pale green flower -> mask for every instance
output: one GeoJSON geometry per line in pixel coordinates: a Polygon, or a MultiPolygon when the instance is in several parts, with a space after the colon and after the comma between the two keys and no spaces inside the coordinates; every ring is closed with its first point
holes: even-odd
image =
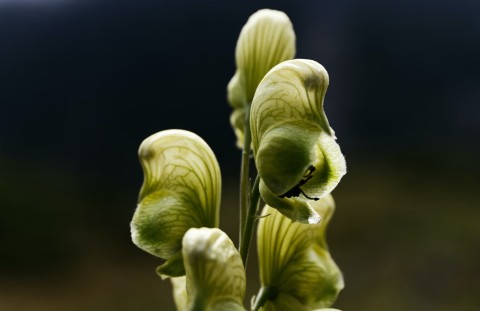
{"type": "Polygon", "coordinates": [[[292,25],[287,15],[280,11],[265,9],[258,11],[251,16],[243,28],[238,39],[236,49],[236,61],[237,69],[227,88],[228,94],[228,100],[233,109],[234,109],[230,118],[231,123],[237,137],[237,147],[243,148],[243,141],[245,118],[245,112],[246,106],[251,104],[255,91],[259,83],[266,73],[275,65],[285,60],[292,59],[295,54],[295,36],[292,25]]]}
{"type": "Polygon", "coordinates": [[[259,220],[257,239],[261,285],[262,289],[259,296],[265,295],[269,298],[261,311],[309,311],[314,309],[331,307],[339,292],[344,286],[342,274],[331,257],[326,242],[326,228],[334,209],[334,202],[330,194],[312,204],[317,213],[323,216],[321,223],[315,224],[304,224],[293,222],[274,209],[267,205],[262,213],[264,217],[259,220]]]}
{"type": "Polygon", "coordinates": [[[187,230],[193,227],[218,227],[221,189],[221,179],[220,170],[216,159],[211,149],[200,137],[193,133],[182,130],[167,130],[156,133],[144,140],[139,149],[139,156],[144,174],[144,180],[139,197],[139,202],[131,223],[132,240],[138,247],[167,261],[156,270],[162,277],[171,276],[180,276],[184,274],[184,269],[181,249],[183,236],[187,230]]]}
{"type": "Polygon", "coordinates": [[[188,230],[183,239],[183,255],[185,263],[187,296],[187,306],[185,310],[190,311],[245,311],[243,304],[246,287],[246,279],[244,267],[240,256],[232,242],[224,232],[216,228],[203,228],[197,229],[193,228],[188,230]]]}
{"type": "Polygon", "coordinates": [[[326,69],[315,61],[297,59],[283,62],[272,69],[264,78],[259,85],[251,107],[250,123],[255,161],[261,181],[260,186],[260,193],[265,202],[293,220],[305,223],[317,223],[321,218],[311,206],[312,202],[330,193],[336,186],[346,171],[345,160],[335,139],[334,131],[330,127],[323,109],[323,103],[329,80],[326,69]]]}

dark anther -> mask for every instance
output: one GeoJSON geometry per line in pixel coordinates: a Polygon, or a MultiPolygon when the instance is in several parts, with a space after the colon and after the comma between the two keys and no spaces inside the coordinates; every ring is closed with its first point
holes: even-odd
{"type": "Polygon", "coordinates": [[[297,197],[301,194],[302,194],[308,199],[317,201],[320,198],[311,197],[306,194],[300,187],[313,177],[313,174],[316,168],[312,165],[310,165],[307,169],[304,175],[304,176],[296,186],[284,194],[279,196],[281,198],[288,197],[286,198],[297,197]]]}

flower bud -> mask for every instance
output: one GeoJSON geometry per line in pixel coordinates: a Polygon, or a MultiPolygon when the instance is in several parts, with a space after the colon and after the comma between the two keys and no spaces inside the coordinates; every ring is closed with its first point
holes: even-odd
{"type": "Polygon", "coordinates": [[[250,122],[253,150],[257,169],[261,178],[260,192],[265,202],[293,220],[305,223],[319,222],[320,218],[311,206],[311,202],[319,199],[332,191],[346,172],[345,160],[335,139],[334,131],[330,127],[323,109],[323,103],[329,80],[328,75],[324,67],[312,60],[295,59],[283,62],[272,69],[264,78],[259,85],[251,106],[250,122]]]}
{"type": "Polygon", "coordinates": [[[163,277],[184,275],[184,269],[181,249],[183,236],[187,230],[193,227],[218,227],[221,189],[221,181],[220,170],[214,154],[207,144],[195,134],[184,130],[167,130],[156,133],[144,140],[139,149],[139,156],[144,174],[144,180],[139,197],[139,201],[131,223],[132,240],[139,247],[145,251],[166,260],[164,264],[157,268],[157,272],[163,277]]]}
{"type": "Polygon", "coordinates": [[[237,147],[243,148],[243,141],[245,118],[245,106],[251,104],[256,88],[261,80],[269,70],[277,64],[285,60],[292,59],[295,54],[295,36],[292,25],[287,15],[280,11],[266,9],[258,11],[251,16],[243,28],[238,39],[236,49],[236,60],[237,70],[227,87],[228,100],[233,109],[230,121],[237,137],[237,147]]]}

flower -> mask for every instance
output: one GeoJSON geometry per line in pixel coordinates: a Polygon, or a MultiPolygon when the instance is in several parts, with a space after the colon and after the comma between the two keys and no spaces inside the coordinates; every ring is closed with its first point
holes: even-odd
{"type": "Polygon", "coordinates": [[[207,144],[196,134],[183,130],[167,130],[156,133],[144,140],[139,149],[139,156],[144,174],[144,181],[140,192],[138,204],[131,222],[132,241],[140,248],[147,252],[167,260],[164,264],[157,268],[157,272],[163,277],[184,275],[184,269],[181,249],[183,236],[187,230],[193,227],[218,227],[221,190],[221,179],[220,170],[214,154],[207,144]]]}
{"type": "Polygon", "coordinates": [[[280,11],[266,9],[258,11],[251,16],[241,31],[236,47],[236,61],[237,69],[227,88],[228,100],[233,109],[230,119],[231,124],[237,137],[237,147],[243,148],[245,116],[246,112],[252,101],[256,89],[259,83],[266,73],[275,65],[285,60],[293,58],[295,54],[295,36],[292,25],[287,15],[280,11]]]}
{"type": "Polygon", "coordinates": [[[259,296],[264,296],[268,298],[261,311],[303,310],[307,311],[320,308],[327,308],[333,304],[339,292],[344,286],[342,274],[330,255],[326,241],[326,228],[334,210],[334,201],[330,194],[312,204],[315,210],[324,217],[319,224],[304,224],[293,222],[274,209],[267,205],[264,209],[259,223],[257,239],[261,286],[262,286],[259,296]]]}
{"type": "MultiPolygon", "coordinates": [[[[233,243],[224,232],[216,228],[203,228],[197,229],[193,228],[188,230],[183,239],[183,246],[182,250],[185,263],[186,277],[187,306],[185,310],[192,311],[198,310],[207,311],[245,311],[243,304],[246,287],[246,279],[244,267],[240,256],[233,243]]],[[[177,301],[181,300],[182,296],[175,300],[177,301]]]]}
{"type": "Polygon", "coordinates": [[[293,220],[305,223],[315,223],[320,221],[320,215],[312,208],[311,203],[330,193],[336,186],[346,171],[345,160],[335,139],[334,131],[330,127],[323,109],[323,103],[329,80],[328,75],[323,66],[312,60],[296,59],[280,63],[267,73],[259,85],[251,106],[250,123],[254,156],[257,169],[261,178],[260,191],[263,200],[269,205],[293,220]]]}

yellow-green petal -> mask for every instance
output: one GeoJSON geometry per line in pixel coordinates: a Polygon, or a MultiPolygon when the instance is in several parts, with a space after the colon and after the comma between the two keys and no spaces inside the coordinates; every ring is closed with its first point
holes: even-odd
{"type": "Polygon", "coordinates": [[[311,224],[315,224],[321,221],[321,217],[314,209],[309,201],[295,198],[281,198],[277,195],[271,192],[262,179],[260,182],[260,193],[264,201],[267,202],[277,210],[290,219],[297,221],[301,223],[311,224]]]}
{"type": "Polygon", "coordinates": [[[210,147],[196,134],[183,130],[167,130],[156,133],[144,140],[139,149],[139,156],[144,174],[144,181],[140,192],[138,204],[131,223],[132,240],[139,247],[145,251],[166,260],[157,270],[161,276],[182,276],[184,271],[181,248],[183,235],[189,229],[193,227],[218,227],[221,189],[221,181],[220,170],[216,159],[210,147]]]}
{"type": "Polygon", "coordinates": [[[287,15],[280,11],[265,9],[258,11],[251,16],[243,28],[238,39],[235,53],[237,69],[227,88],[228,100],[233,110],[230,121],[237,137],[237,147],[243,148],[243,141],[245,118],[245,105],[250,105],[258,85],[261,80],[270,69],[279,63],[285,60],[292,59],[295,54],[295,34],[291,23],[287,15]]]}
{"type": "Polygon", "coordinates": [[[175,304],[178,311],[184,311],[187,305],[186,279],[185,275],[180,277],[176,277],[170,278],[172,284],[173,290],[173,295],[175,304]]]}
{"type": "Polygon", "coordinates": [[[192,228],[185,235],[183,239],[183,255],[185,263],[187,293],[188,301],[186,310],[191,311],[201,310],[204,311],[217,311],[240,310],[244,311],[243,302],[246,286],[246,280],[244,267],[240,256],[233,243],[224,232],[216,228],[202,228],[198,229],[192,228]]]}
{"type": "Polygon", "coordinates": [[[263,311],[280,310],[310,310],[320,308],[327,308],[332,305],[344,284],[342,275],[329,253],[326,241],[326,228],[334,209],[333,197],[328,195],[320,200],[312,203],[313,208],[323,219],[317,224],[302,224],[291,220],[267,205],[262,213],[265,217],[260,219],[257,237],[261,286],[272,294],[270,298],[264,305],[263,311]]]}
{"type": "Polygon", "coordinates": [[[245,93],[247,101],[252,101],[256,88],[263,77],[273,66],[285,60],[293,58],[295,53],[295,34],[291,23],[287,15],[281,11],[266,9],[262,9],[253,14],[249,19],[241,31],[236,48],[236,62],[240,75],[244,77],[244,83],[245,93]]]}
{"type": "Polygon", "coordinates": [[[345,160],[336,141],[334,133],[329,124],[323,108],[324,99],[329,82],[328,74],[323,66],[312,60],[295,59],[283,62],[270,70],[259,85],[252,104],[250,118],[250,124],[252,135],[252,143],[257,169],[265,187],[282,201],[272,200],[263,190],[262,197],[267,204],[276,208],[292,220],[309,223],[309,218],[316,216],[312,214],[306,217],[296,218],[298,213],[295,209],[296,202],[301,201],[304,206],[314,198],[318,199],[330,193],[337,185],[346,172],[345,160]]]}

